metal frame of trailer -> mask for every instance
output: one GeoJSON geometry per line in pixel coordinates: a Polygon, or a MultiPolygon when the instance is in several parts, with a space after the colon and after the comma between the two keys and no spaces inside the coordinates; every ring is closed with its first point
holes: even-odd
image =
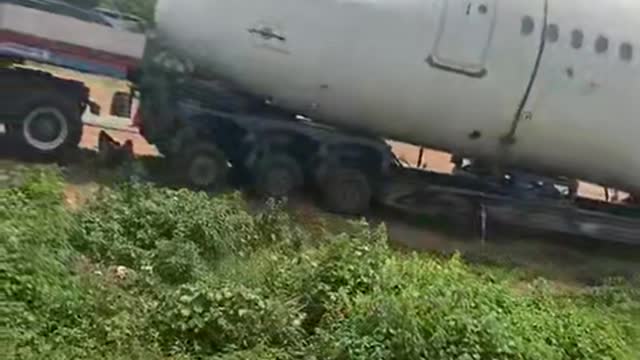
{"type": "MultiPolygon", "coordinates": [[[[197,86],[187,80],[170,86],[171,91],[155,98],[167,106],[160,108],[153,104],[155,88],[143,88],[140,107],[144,114],[135,121],[149,142],[154,144],[181,169],[180,174],[189,174],[188,166],[197,154],[204,155],[216,153],[224,159],[217,164],[226,167],[227,161],[246,171],[250,185],[261,187],[260,183],[270,176],[261,164],[276,165],[284,169],[293,162],[297,164],[293,173],[302,172],[306,182],[325,196],[331,197],[338,187],[331,177],[334,173],[344,177],[345,170],[357,169],[368,178],[368,186],[355,177],[350,179],[371,193],[372,202],[406,213],[444,218],[458,228],[466,228],[481,234],[488,224],[502,224],[618,243],[640,245],[640,207],[617,205],[577,198],[569,190],[569,196],[534,184],[518,183],[518,170],[506,178],[476,175],[472,173],[444,174],[405,166],[396,158],[388,144],[380,139],[355,131],[347,131],[316,123],[225,87],[224,83],[213,81],[214,87],[196,80],[197,86]],[[189,149],[205,149],[199,153],[189,149]]],[[[327,210],[350,215],[360,215],[363,207],[336,206],[335,202],[327,210]]],[[[573,186],[569,182],[538,176],[554,186],[573,186]]],[[[347,191],[359,191],[363,189],[346,185],[347,191]]]]}
{"type": "Polygon", "coordinates": [[[466,223],[474,228],[472,229],[484,238],[489,224],[499,224],[584,238],[630,245],[640,245],[640,206],[607,203],[583,198],[561,197],[554,198],[536,195],[533,191],[512,190],[496,182],[490,182],[483,178],[466,178],[459,175],[440,174],[421,169],[403,168],[398,171],[396,176],[390,180],[381,201],[390,208],[417,215],[434,214],[431,204],[436,203],[436,214],[457,225],[461,224],[454,216],[462,216],[473,220],[466,223]],[[448,216],[447,212],[453,212],[452,216],[448,216]]]}

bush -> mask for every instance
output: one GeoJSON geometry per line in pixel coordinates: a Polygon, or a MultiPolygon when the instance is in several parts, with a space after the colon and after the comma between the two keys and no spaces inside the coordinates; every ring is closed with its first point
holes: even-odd
{"type": "Polygon", "coordinates": [[[303,315],[294,299],[272,298],[260,288],[249,288],[239,284],[222,284],[200,282],[195,284],[182,286],[173,293],[167,295],[162,299],[158,313],[157,322],[166,343],[185,351],[211,354],[233,350],[249,350],[261,344],[283,347],[299,343],[302,339],[301,323],[303,315]]]}
{"type": "Polygon", "coordinates": [[[1,299],[5,299],[9,309],[2,317],[2,328],[10,328],[9,352],[21,353],[26,350],[30,353],[38,353],[43,337],[53,334],[73,343],[82,335],[64,330],[81,326],[82,320],[74,314],[84,314],[86,309],[87,298],[80,287],[74,283],[70,269],[75,254],[65,241],[72,226],[72,218],[64,209],[62,203],[63,193],[59,173],[45,168],[23,173],[18,186],[8,189],[0,189],[0,253],[2,257],[0,268],[1,299]]]}
{"type": "MultiPolygon", "coordinates": [[[[104,190],[90,207],[79,216],[79,226],[72,237],[72,242],[76,248],[100,262],[114,263],[136,269],[155,264],[165,266],[177,263],[176,252],[191,257],[183,266],[193,259],[195,268],[201,261],[213,266],[226,255],[246,255],[251,249],[281,240],[281,234],[273,232],[265,234],[265,227],[274,228],[278,223],[267,215],[255,218],[244,210],[244,205],[238,194],[212,199],[203,193],[196,193],[184,190],[178,191],[154,188],[148,185],[128,184],[114,190],[104,190]],[[173,257],[164,259],[163,255],[173,257]]],[[[159,270],[167,274],[168,269],[159,270]]]]}
{"type": "Polygon", "coordinates": [[[256,348],[248,350],[236,351],[213,357],[212,360],[286,360],[298,358],[291,355],[289,351],[281,349],[274,349],[261,346],[256,347],[256,348]]]}
{"type": "Polygon", "coordinates": [[[194,281],[200,276],[204,274],[204,263],[200,255],[199,248],[192,242],[177,243],[173,241],[166,240],[158,242],[153,261],[153,268],[161,279],[165,282],[171,284],[182,284],[194,281]]]}
{"type": "Polygon", "coordinates": [[[293,222],[276,202],[257,215],[251,215],[237,194],[212,199],[204,194],[128,184],[105,190],[94,201],[74,213],[65,209],[60,175],[44,170],[25,173],[25,182],[15,188],[0,190],[0,288],[7,307],[0,320],[11,336],[4,348],[11,357],[23,359],[61,359],[80,358],[113,359],[415,359],[636,359],[638,352],[638,291],[627,283],[614,282],[583,294],[558,296],[541,282],[531,283],[531,291],[515,292],[507,281],[462,262],[458,256],[442,260],[426,255],[403,255],[388,248],[385,227],[371,228],[367,223],[353,223],[344,234],[311,235],[293,222]]]}
{"type": "Polygon", "coordinates": [[[610,322],[604,313],[577,308],[570,303],[564,303],[543,295],[533,297],[517,296],[503,283],[494,283],[474,274],[456,257],[446,263],[419,257],[407,259],[395,257],[383,270],[383,284],[372,292],[348,299],[334,310],[333,316],[327,320],[320,334],[319,357],[329,359],[351,358],[358,359],[394,359],[417,358],[442,359],[622,359],[629,355],[624,337],[614,323],[610,322]]]}

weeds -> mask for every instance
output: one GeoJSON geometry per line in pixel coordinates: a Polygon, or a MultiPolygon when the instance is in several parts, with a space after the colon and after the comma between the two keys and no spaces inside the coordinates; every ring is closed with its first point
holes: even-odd
{"type": "Polygon", "coordinates": [[[335,236],[323,231],[308,232],[289,218],[275,202],[259,215],[250,215],[237,194],[213,198],[198,193],[162,189],[140,184],[125,184],[105,189],[85,207],[71,212],[64,208],[61,180],[54,171],[27,172],[21,185],[0,190],[0,271],[3,302],[2,323],[8,358],[25,359],[196,359],[518,359],[637,359],[638,351],[640,297],[636,285],[617,281],[577,294],[560,294],[549,290],[544,281],[530,282],[528,291],[515,291],[503,273],[492,274],[463,262],[458,255],[445,259],[425,255],[403,254],[389,249],[385,227],[372,228],[365,223],[354,223],[347,232],[335,236]]]}

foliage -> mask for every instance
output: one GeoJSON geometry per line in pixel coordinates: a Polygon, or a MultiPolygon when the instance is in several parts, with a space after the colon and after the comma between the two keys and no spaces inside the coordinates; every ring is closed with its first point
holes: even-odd
{"type": "Polygon", "coordinates": [[[247,288],[240,284],[221,284],[201,282],[184,286],[162,298],[159,310],[158,326],[167,343],[187,351],[213,353],[238,349],[244,350],[253,348],[263,343],[281,347],[286,347],[300,342],[303,337],[301,323],[304,316],[294,299],[284,299],[273,297],[261,288],[247,288]]]}
{"type": "Polygon", "coordinates": [[[445,260],[426,255],[400,254],[388,248],[385,227],[373,228],[360,221],[341,234],[306,232],[274,202],[258,214],[251,214],[237,193],[215,198],[189,191],[161,189],[148,185],[124,184],[104,189],[92,203],[72,212],[64,207],[62,181],[58,174],[47,169],[27,172],[21,185],[0,191],[0,264],[3,334],[11,335],[2,346],[9,358],[32,359],[192,359],[494,359],[635,359],[638,352],[638,286],[624,282],[612,282],[577,295],[557,295],[542,281],[531,282],[528,291],[515,291],[503,276],[493,276],[463,262],[457,255],[445,260]]]}
{"type": "Polygon", "coordinates": [[[120,12],[133,14],[145,20],[150,24],[153,24],[154,14],[155,7],[157,0],[62,0],[72,5],[87,9],[92,9],[100,6],[111,9],[120,11],[120,12]]]}
{"type": "Polygon", "coordinates": [[[599,359],[626,357],[625,346],[619,329],[601,313],[580,309],[541,293],[534,297],[517,297],[502,283],[493,283],[481,276],[475,275],[456,257],[444,263],[419,257],[405,259],[394,258],[385,268],[383,286],[370,293],[350,298],[341,306],[323,331],[320,343],[322,358],[389,359],[421,358],[432,359],[599,359]]]}
{"type": "MultiPolygon", "coordinates": [[[[133,14],[145,20],[150,24],[152,24],[154,19],[154,15],[155,7],[157,0],[101,0],[100,4],[105,7],[115,9],[121,12],[133,14]]],[[[88,1],[86,0],[76,0],[79,1],[88,1]]]]}
{"type": "Polygon", "coordinates": [[[155,270],[164,278],[182,276],[182,280],[174,277],[175,282],[182,283],[193,280],[203,265],[214,266],[216,262],[228,255],[245,256],[253,249],[273,242],[284,243],[291,240],[286,220],[271,210],[255,218],[244,210],[244,205],[238,194],[211,200],[205,193],[194,193],[186,190],[174,191],[154,188],[148,185],[136,184],[123,184],[114,190],[106,189],[100,193],[94,203],[78,216],[79,225],[71,235],[71,242],[76,248],[100,262],[115,263],[139,270],[145,266],[155,270]]]}

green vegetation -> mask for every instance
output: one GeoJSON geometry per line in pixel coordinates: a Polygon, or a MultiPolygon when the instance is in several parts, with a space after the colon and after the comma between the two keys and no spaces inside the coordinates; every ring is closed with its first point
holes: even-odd
{"type": "Polygon", "coordinates": [[[2,307],[2,351],[14,359],[445,359],[471,360],[476,359],[637,359],[640,348],[640,292],[632,284],[617,282],[571,294],[559,292],[540,280],[524,284],[502,271],[493,272],[463,263],[458,255],[447,259],[395,252],[388,247],[385,229],[354,222],[345,233],[337,234],[303,228],[275,204],[255,215],[249,213],[238,194],[211,198],[199,193],[161,189],[146,185],[124,184],[101,190],[96,199],[76,210],[65,209],[63,185],[56,171],[36,170],[27,172],[20,186],[0,190],[0,263],[2,307]]]}
{"type": "Polygon", "coordinates": [[[101,6],[112,9],[118,10],[122,12],[133,14],[151,23],[153,23],[155,5],[157,0],[63,0],[70,4],[89,9],[101,6]]]}
{"type": "MultiPolygon", "coordinates": [[[[99,5],[109,8],[114,8],[122,12],[134,14],[134,15],[138,16],[146,21],[151,24],[153,23],[155,9],[155,5],[157,0],[101,0],[99,5]]],[[[79,1],[91,1],[89,0],[76,0],[79,1]]]]}

